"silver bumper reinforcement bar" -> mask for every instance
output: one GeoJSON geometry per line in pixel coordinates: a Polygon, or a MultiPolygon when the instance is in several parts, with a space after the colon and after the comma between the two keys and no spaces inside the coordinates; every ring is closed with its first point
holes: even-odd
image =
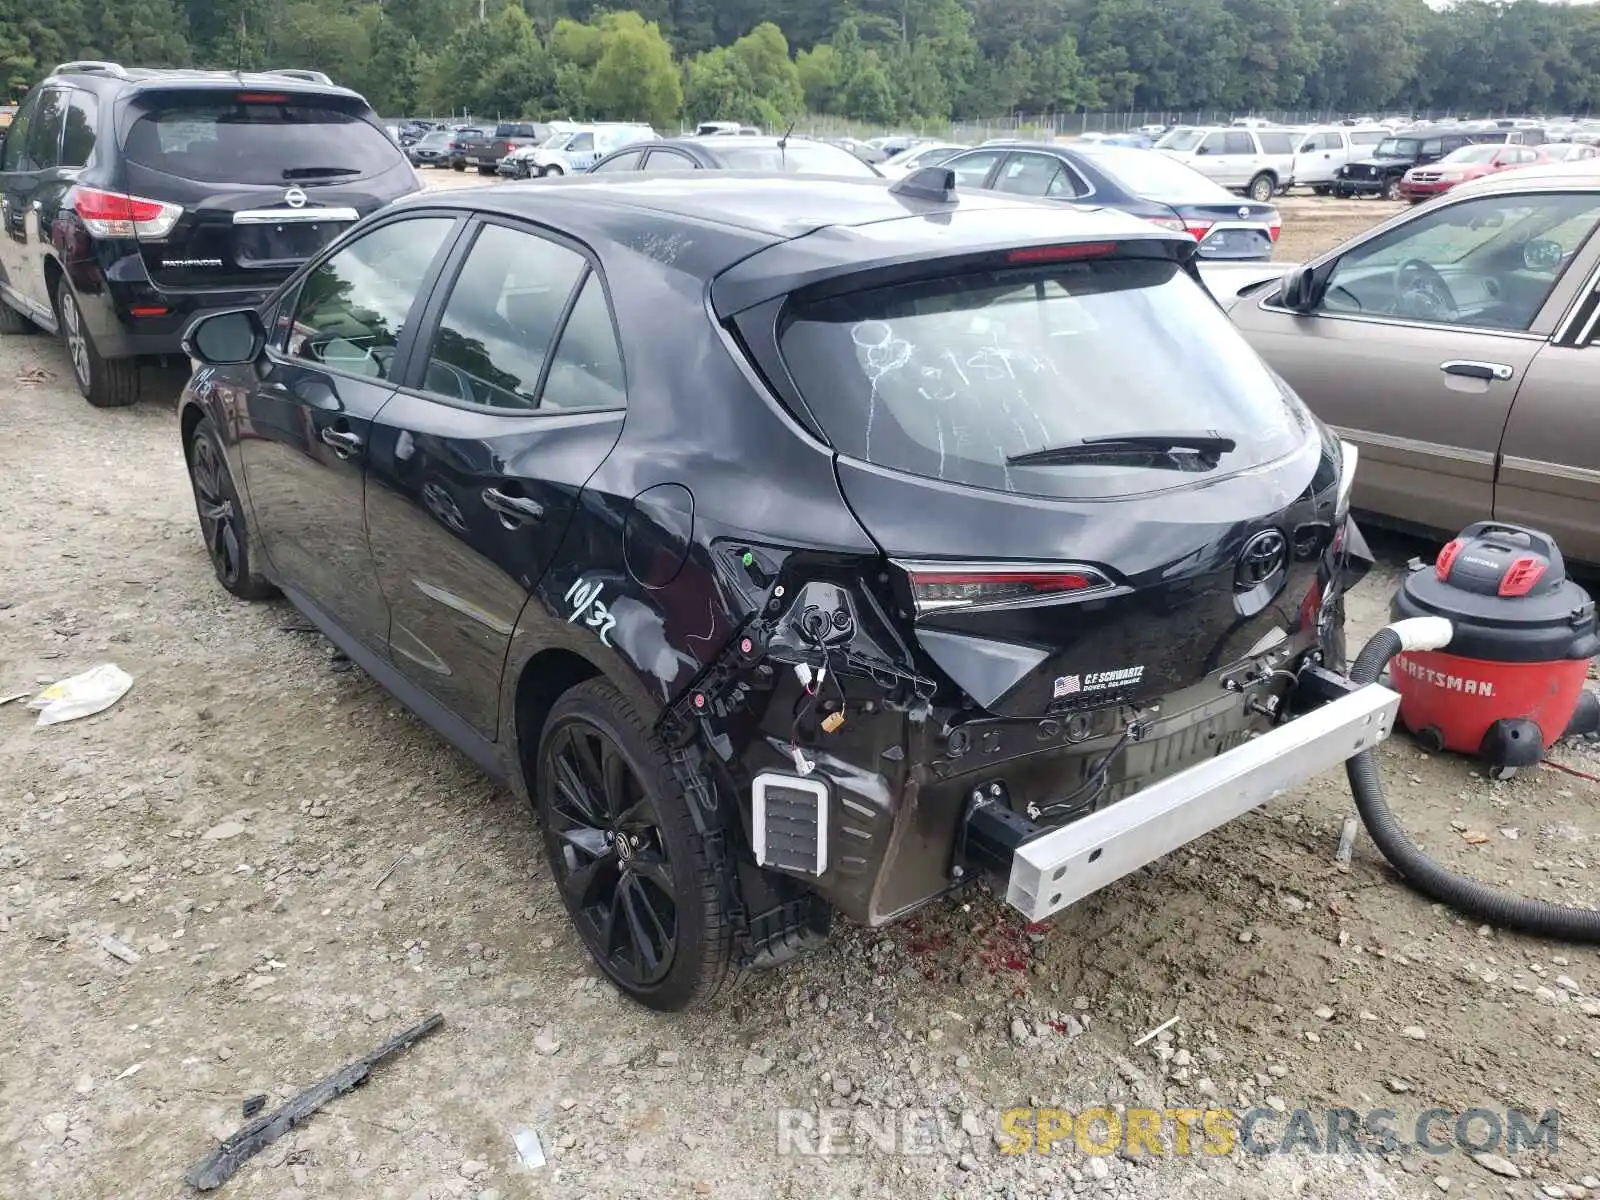
{"type": "Polygon", "coordinates": [[[1042,920],[1309,779],[1380,743],[1392,731],[1400,696],[1382,685],[1369,684],[1300,716],[1214,758],[1188,768],[1092,814],[1023,842],[1014,852],[1006,892],[1007,901],[1031,920],[1042,920]]]}

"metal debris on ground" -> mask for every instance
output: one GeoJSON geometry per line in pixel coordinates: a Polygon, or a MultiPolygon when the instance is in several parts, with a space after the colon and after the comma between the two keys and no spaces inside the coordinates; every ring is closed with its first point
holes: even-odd
{"type": "Polygon", "coordinates": [[[28,701],[28,708],[39,710],[38,727],[48,726],[96,714],[116,703],[132,686],[132,676],[113,664],[103,663],[79,674],[49,685],[28,701]]]}
{"type": "Polygon", "coordinates": [[[25,386],[31,386],[57,379],[55,373],[45,368],[36,366],[23,371],[17,378],[17,382],[25,386]]]}
{"type": "Polygon", "coordinates": [[[513,1131],[513,1138],[519,1158],[523,1166],[530,1169],[542,1168],[547,1164],[539,1134],[533,1128],[521,1128],[513,1131]]]}
{"type": "Polygon", "coordinates": [[[251,1157],[303,1122],[331,1100],[363,1084],[376,1066],[441,1027],[443,1023],[442,1014],[436,1014],[384,1043],[373,1051],[303,1091],[272,1112],[260,1115],[225,1140],[187,1173],[185,1180],[198,1190],[212,1190],[224,1183],[251,1157]]]}
{"type": "Polygon", "coordinates": [[[255,1094],[244,1099],[242,1103],[242,1113],[245,1118],[253,1117],[264,1109],[268,1098],[266,1094],[255,1094]]]}
{"type": "Polygon", "coordinates": [[[1349,867],[1352,860],[1354,843],[1358,830],[1358,821],[1354,815],[1345,817],[1341,833],[1336,858],[1337,864],[1343,868],[1349,867]]]}
{"type": "Polygon", "coordinates": [[[129,965],[136,965],[142,961],[141,956],[132,949],[117,939],[108,935],[100,939],[99,944],[100,948],[113,957],[129,965]]]}

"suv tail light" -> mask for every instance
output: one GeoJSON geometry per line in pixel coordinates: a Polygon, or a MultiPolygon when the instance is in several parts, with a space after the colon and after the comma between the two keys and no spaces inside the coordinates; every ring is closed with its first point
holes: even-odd
{"type": "Polygon", "coordinates": [[[918,617],[936,612],[997,606],[1007,606],[1062,599],[1111,589],[1111,582],[1096,570],[1083,566],[1046,564],[898,563],[906,574],[918,617]]]}
{"type": "Polygon", "coordinates": [[[73,191],[73,207],[91,238],[163,238],[172,230],[185,210],[180,206],[163,202],[89,188],[79,187],[73,191]]]}

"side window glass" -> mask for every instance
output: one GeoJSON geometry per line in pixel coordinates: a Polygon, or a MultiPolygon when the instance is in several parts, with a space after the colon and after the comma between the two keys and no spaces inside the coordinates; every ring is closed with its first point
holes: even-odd
{"type": "Polygon", "coordinates": [[[61,162],[62,167],[80,167],[87,164],[95,143],[98,111],[98,99],[93,93],[81,90],[75,90],[71,93],[70,104],[66,119],[62,145],[61,162]]]}
{"type": "Polygon", "coordinates": [[[1260,132],[1257,136],[1263,151],[1269,154],[1287,154],[1292,152],[1292,140],[1290,134],[1278,132],[1260,132]]]}
{"type": "Polygon", "coordinates": [[[651,152],[646,161],[644,169],[650,171],[692,171],[698,168],[692,159],[674,151],[657,150],[651,152]]]}
{"type": "Polygon", "coordinates": [[[1046,193],[1050,198],[1071,198],[1088,194],[1089,189],[1085,182],[1070,168],[1063,164],[1060,170],[1051,181],[1046,193]]]}
{"type": "Polygon", "coordinates": [[[396,347],[420,287],[454,223],[452,218],[430,217],[396,222],[379,228],[348,245],[310,273],[302,283],[286,350],[290,357],[314,362],[345,373],[377,379],[391,378],[396,347]]]}
{"type": "Polygon", "coordinates": [[[987,176],[999,156],[998,152],[976,152],[960,156],[957,160],[946,164],[955,174],[957,187],[976,188],[982,187],[987,176]]]}
{"type": "Polygon", "coordinates": [[[1485,196],[1418,217],[1371,239],[1344,255],[1331,275],[1322,308],[1331,312],[1395,317],[1414,322],[1525,331],[1532,323],[1573,254],[1600,221],[1600,197],[1592,193],[1559,194],[1485,196]]]}
{"type": "Polygon", "coordinates": [[[590,133],[581,133],[574,137],[567,145],[566,150],[574,152],[586,152],[594,150],[594,135],[590,133]]]}
{"type": "Polygon", "coordinates": [[[1225,135],[1225,153],[1249,155],[1256,153],[1256,147],[1251,135],[1247,132],[1230,132],[1225,135]]]}
{"type": "Polygon", "coordinates": [[[1060,171],[1060,162],[1052,157],[1038,154],[1013,154],[1004,164],[994,184],[994,190],[1015,194],[1039,197],[1044,196],[1060,171]]]}
{"type": "Polygon", "coordinates": [[[34,113],[38,106],[40,93],[36,92],[25,100],[15,114],[7,134],[4,153],[3,168],[8,171],[24,171],[33,169],[28,157],[28,141],[34,113]]]}
{"type": "Polygon", "coordinates": [[[637,151],[617,155],[598,164],[592,169],[590,173],[603,173],[633,171],[639,168],[643,153],[637,151]]]}
{"type": "Polygon", "coordinates": [[[40,170],[53,168],[59,165],[61,144],[68,103],[67,91],[59,88],[52,88],[44,91],[37,109],[29,135],[28,155],[33,169],[40,170]]]}
{"type": "Polygon", "coordinates": [[[590,272],[569,318],[562,331],[540,401],[541,410],[563,411],[622,408],[627,404],[622,359],[603,287],[598,276],[590,272]]]}
{"type": "Polygon", "coordinates": [[[564,310],[587,261],[577,252],[544,238],[502,226],[484,226],[453,287],[429,355],[425,388],[434,392],[487,406],[528,410],[536,407],[538,382],[564,310]]]}
{"type": "MultiPolygon", "coordinates": [[[[1440,139],[1432,139],[1424,141],[1421,145],[1420,153],[1425,156],[1437,156],[1444,153],[1446,149],[1440,139]]],[[[1453,144],[1447,148],[1453,150],[1459,147],[1453,144]]]]}
{"type": "Polygon", "coordinates": [[[1214,155],[1224,153],[1228,141],[1223,133],[1212,133],[1205,137],[1198,149],[1199,153],[1214,155]]]}

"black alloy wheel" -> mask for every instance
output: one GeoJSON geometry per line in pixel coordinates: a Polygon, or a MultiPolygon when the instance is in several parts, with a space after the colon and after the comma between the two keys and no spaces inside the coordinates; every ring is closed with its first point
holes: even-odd
{"type": "Polygon", "coordinates": [[[556,884],[579,935],[594,960],[619,989],[646,1006],[665,1011],[681,1010],[710,997],[727,974],[731,945],[722,884],[708,862],[683,796],[675,787],[665,751],[622,696],[604,680],[591,680],[567,692],[549,713],[538,751],[536,798],[546,852],[556,884]]]}
{"type": "Polygon", "coordinates": [[[210,420],[205,418],[196,427],[189,446],[189,471],[204,543],[216,576],[226,590],[241,599],[258,600],[270,598],[276,592],[271,584],[252,570],[247,529],[239,500],[210,420]]]}

